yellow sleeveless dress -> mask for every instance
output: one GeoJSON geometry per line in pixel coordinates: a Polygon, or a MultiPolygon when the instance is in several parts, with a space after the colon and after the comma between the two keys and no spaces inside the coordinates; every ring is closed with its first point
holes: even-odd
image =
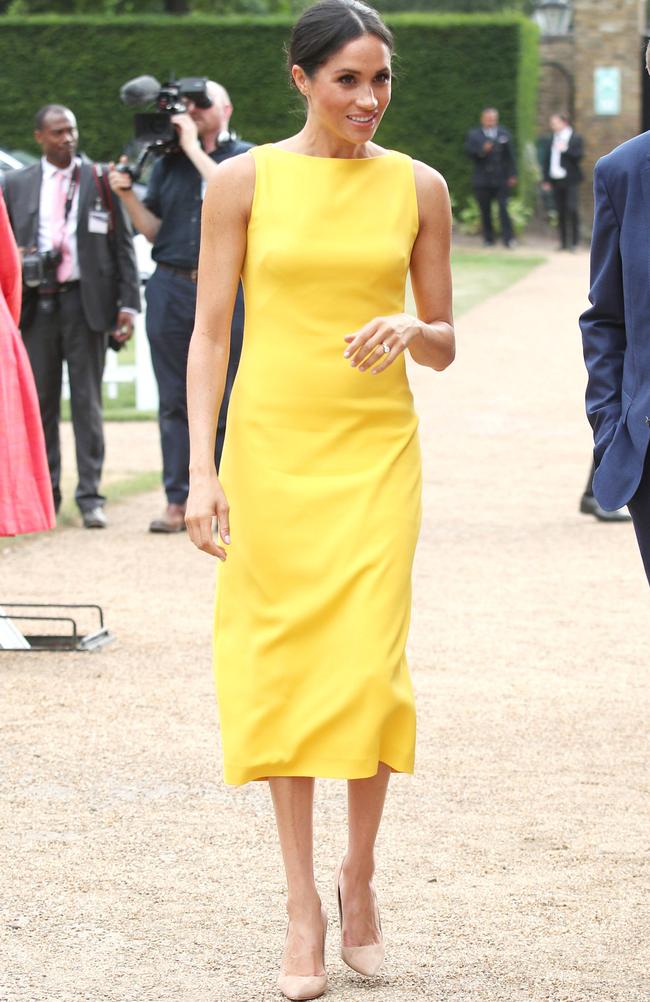
{"type": "Polygon", "coordinates": [[[417,426],[403,355],[382,374],[359,373],[344,357],[345,337],[377,316],[403,312],[407,272],[419,222],[412,160],[399,152],[361,161],[311,157],[268,145],[253,149],[256,177],[243,272],[246,317],[242,357],[230,403],[220,477],[231,507],[231,540],[227,560],[218,570],[214,654],[226,782],[235,785],[272,776],[310,776],[354,779],[373,776],[380,761],[400,772],[413,772],[415,735],[414,701],[405,653],[410,614],[412,561],[420,523],[421,468],[417,426]]]}

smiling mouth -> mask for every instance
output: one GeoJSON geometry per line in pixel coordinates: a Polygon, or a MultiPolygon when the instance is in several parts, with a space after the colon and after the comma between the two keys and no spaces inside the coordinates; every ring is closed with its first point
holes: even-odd
{"type": "Polygon", "coordinates": [[[371,114],[366,116],[359,116],[347,115],[348,119],[356,124],[365,125],[370,124],[376,120],[377,116],[377,111],[371,114]]]}

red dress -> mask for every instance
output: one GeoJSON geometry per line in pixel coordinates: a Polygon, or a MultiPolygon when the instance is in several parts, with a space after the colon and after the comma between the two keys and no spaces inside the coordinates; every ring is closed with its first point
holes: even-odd
{"type": "Polygon", "coordinates": [[[9,536],[46,530],[54,527],[55,521],[52,493],[37,395],[30,363],[18,329],[21,299],[21,271],[19,257],[3,198],[0,191],[0,536],[9,536]]]}

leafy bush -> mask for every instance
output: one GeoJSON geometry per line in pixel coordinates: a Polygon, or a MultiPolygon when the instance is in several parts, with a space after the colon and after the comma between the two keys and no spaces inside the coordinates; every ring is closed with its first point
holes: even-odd
{"type": "MultiPolygon", "coordinates": [[[[72,14],[104,14],[108,15],[164,13],[173,14],[202,13],[220,16],[252,10],[267,14],[281,13],[294,14],[308,6],[311,0],[0,0],[0,14],[21,15],[49,13],[72,14]]],[[[533,0],[381,0],[375,5],[382,13],[416,11],[455,13],[485,13],[504,12],[530,14],[533,7],[533,0]]]]}
{"type": "MultiPolygon", "coordinates": [[[[32,138],[33,113],[49,100],[69,105],[78,117],[83,149],[94,159],[107,160],[119,156],[131,134],[131,112],[120,104],[118,93],[122,82],[143,72],[165,80],[173,70],[178,76],[204,74],[222,81],[232,94],[235,111],[232,124],[243,137],[257,143],[276,141],[299,130],[304,119],[302,104],[288,85],[283,48],[290,33],[291,19],[285,16],[212,18],[194,15],[180,19],[168,17],[63,18],[51,15],[27,18],[0,18],[0,86],[12,98],[0,104],[0,145],[37,151],[32,138]]],[[[395,14],[386,18],[396,34],[397,54],[393,101],[379,132],[378,141],[428,163],[443,172],[457,204],[462,206],[470,194],[471,165],[463,152],[464,133],[477,122],[480,109],[490,103],[500,108],[502,121],[513,131],[520,152],[534,132],[537,71],[537,29],[530,21],[515,15],[461,15],[395,14]]],[[[527,199],[530,183],[524,171],[519,194],[527,199]]],[[[272,0],[279,6],[286,0],[272,0]]]]}
{"type": "MultiPolygon", "coordinates": [[[[457,215],[458,227],[461,233],[468,235],[479,235],[481,231],[481,216],[478,204],[473,194],[467,200],[464,206],[457,215]]],[[[520,235],[525,229],[533,213],[533,208],[518,196],[514,196],[508,200],[508,210],[515,234],[520,235]]],[[[495,199],[492,205],[492,219],[495,233],[500,234],[500,224],[497,204],[495,199]]]]}

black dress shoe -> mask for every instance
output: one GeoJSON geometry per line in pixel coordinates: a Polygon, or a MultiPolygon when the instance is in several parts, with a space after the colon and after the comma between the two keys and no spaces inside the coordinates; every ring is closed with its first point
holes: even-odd
{"type": "Polygon", "coordinates": [[[600,506],[593,495],[584,494],[581,499],[580,504],[580,512],[586,514],[591,514],[601,521],[612,522],[626,522],[632,520],[627,508],[622,508],[612,511],[607,511],[600,506]]]}
{"type": "Polygon", "coordinates": [[[102,507],[98,505],[94,508],[82,512],[82,518],[84,527],[88,529],[103,529],[107,527],[107,519],[102,507]]]}

